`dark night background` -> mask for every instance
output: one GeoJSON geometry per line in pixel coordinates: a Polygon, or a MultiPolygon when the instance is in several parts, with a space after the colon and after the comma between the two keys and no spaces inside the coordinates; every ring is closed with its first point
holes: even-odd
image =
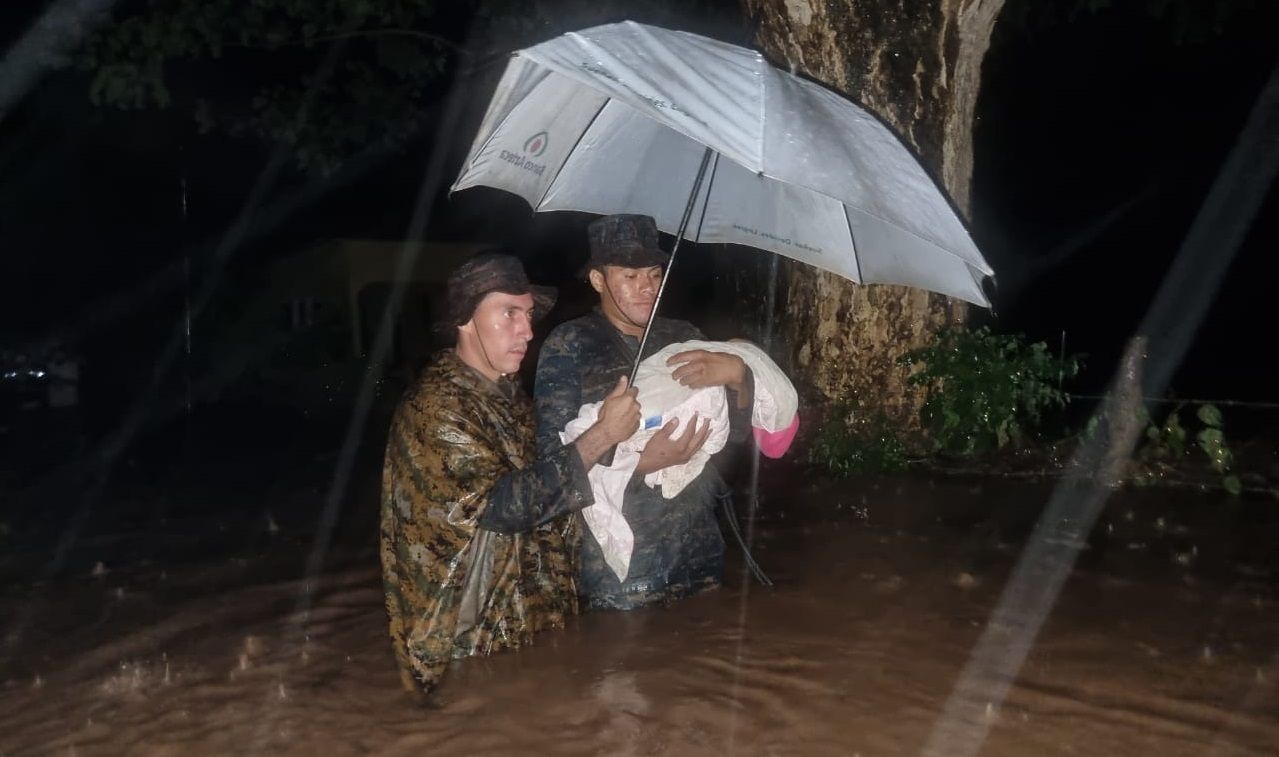
{"type": "MultiPolygon", "coordinates": [[[[459,243],[503,244],[521,256],[534,279],[560,285],[561,299],[541,331],[590,307],[592,290],[574,276],[586,258],[586,214],[532,214],[521,199],[482,187],[447,196],[509,53],[567,31],[628,18],[751,46],[754,31],[735,0],[8,0],[0,8],[0,339],[0,752],[360,754],[752,753],[1099,754],[1274,753],[1279,654],[1279,361],[1273,360],[1273,283],[1279,271],[1279,194],[1273,184],[1167,391],[1176,398],[1223,400],[1224,431],[1201,405],[1149,397],[1154,427],[1132,459],[1090,460],[1097,447],[1123,450],[1124,391],[1100,434],[1087,424],[1279,58],[1279,2],[1254,0],[1006,0],[986,56],[975,122],[971,233],[998,275],[993,313],[973,308],[971,322],[1086,356],[1068,408],[1045,415],[1034,443],[920,458],[880,419],[828,422],[805,403],[800,438],[785,460],[762,460],[735,444],[715,456],[733,495],[717,507],[726,544],[723,586],[664,608],[584,612],[526,648],[454,664],[434,700],[410,699],[397,683],[385,603],[394,586],[380,570],[383,459],[392,410],[435,338],[426,326],[459,243]],[[172,106],[123,110],[90,103],[91,73],[41,54],[27,83],[13,50],[47,9],[114,6],[119,13],[270,13],[284,44],[244,37],[220,60],[166,65],[172,106]],[[270,82],[304,92],[323,67],[349,84],[384,51],[379,32],[442,42],[441,75],[425,79],[414,108],[328,109],[294,121],[312,136],[413,125],[395,150],[362,144],[326,173],[257,135],[196,128],[196,97],[209,97],[218,115],[242,116],[270,82]],[[344,14],[430,7],[439,14],[384,30],[377,14],[348,42],[328,26],[313,50],[295,36],[295,12],[344,14]],[[385,361],[368,358],[406,237],[431,244],[411,277],[385,361]],[[78,403],[52,377],[59,352],[79,358],[78,403]],[[438,186],[418,200],[428,166],[442,159],[438,186]],[[387,265],[367,277],[341,267],[356,260],[387,265]],[[752,554],[772,582],[751,580],[752,554]]],[[[762,336],[763,253],[706,244],[682,248],[663,313],[691,319],[712,337],[762,336]]],[[[474,565],[495,554],[483,536],[447,564],[473,586],[474,565]]],[[[518,578],[483,601],[517,604],[534,581],[518,578]]],[[[432,522],[414,533],[442,545],[456,540],[432,522]]],[[[1146,380],[1161,368],[1157,325],[1146,380]]],[[[856,5],[905,13],[906,0],[856,5]]]]}
{"type": "MultiPolygon", "coordinates": [[[[999,276],[995,314],[974,319],[1060,347],[1087,355],[1086,369],[1073,388],[1085,394],[1103,389],[1125,339],[1135,329],[1276,58],[1274,6],[1240,9],[1220,32],[1182,38],[1143,3],[1125,3],[1093,12],[1061,10],[1038,17],[1011,1],[986,57],[975,139],[972,229],[999,276]]],[[[255,209],[286,207],[285,211],[254,214],[242,239],[232,229],[274,153],[255,139],[198,133],[181,101],[171,109],[123,111],[89,104],[85,73],[66,68],[48,71],[0,122],[0,228],[3,247],[0,300],[0,339],[7,350],[56,341],[70,345],[85,357],[81,386],[86,428],[94,439],[114,431],[153,376],[156,358],[181,324],[188,280],[193,291],[212,284],[209,312],[232,312],[266,264],[330,237],[400,239],[408,229],[418,188],[437,133],[423,132],[404,149],[318,179],[286,163],[255,209]],[[238,240],[221,266],[214,251],[228,238],[238,240]]],[[[1278,374],[1268,354],[1272,320],[1262,300],[1276,272],[1277,203],[1273,189],[1171,388],[1177,396],[1275,401],[1278,374]]],[[[584,303],[584,288],[571,277],[585,255],[584,217],[550,214],[533,217],[523,203],[496,191],[471,190],[434,201],[426,240],[503,242],[522,254],[537,277],[557,280],[569,293],[558,318],[584,303]]],[[[503,62],[499,51],[468,82],[467,109],[444,174],[450,183],[503,62]]],[[[196,385],[216,367],[206,318],[196,320],[190,361],[179,357],[157,382],[172,398],[189,376],[196,385]]],[[[747,45],[751,35],[734,2],[703,3],[685,27],[747,45]]],[[[706,319],[707,265],[689,261],[669,308],[706,319]]],[[[5,42],[17,40],[43,5],[18,2],[0,11],[5,42]]],[[[458,10],[439,20],[442,34],[463,36],[469,19],[458,10]]],[[[589,24],[636,16],[617,3],[617,11],[597,9],[589,24]]],[[[562,31],[527,29],[530,44],[562,31]]],[[[207,86],[218,78],[207,71],[191,75],[207,86]]],[[[582,26],[566,16],[563,28],[582,26]]]]}

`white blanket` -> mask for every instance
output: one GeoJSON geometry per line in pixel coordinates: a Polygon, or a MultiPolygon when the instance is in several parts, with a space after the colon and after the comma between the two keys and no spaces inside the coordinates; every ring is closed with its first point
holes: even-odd
{"type": "MultiPolygon", "coordinates": [[[[643,421],[639,431],[617,447],[611,466],[595,465],[587,472],[596,502],[582,511],[585,522],[602,549],[606,563],[623,582],[627,575],[635,538],[623,515],[623,497],[646,443],[671,417],[681,420],[676,436],[686,433],[693,414],[712,425],[707,441],[688,463],[647,474],[644,480],[649,487],[661,487],[663,498],[672,499],[700,474],[712,455],[724,448],[729,434],[729,411],[726,394],[722,386],[693,390],[678,383],[670,376],[677,366],[666,366],[667,359],[681,352],[698,349],[737,354],[753,373],[754,389],[751,426],[772,432],[787,428],[794,419],[798,404],[794,386],[764,351],[746,342],[691,341],[673,344],[645,359],[640,365],[635,384],[643,421]]],[[[566,445],[595,423],[601,403],[584,404],[577,417],[559,434],[566,445]]]]}

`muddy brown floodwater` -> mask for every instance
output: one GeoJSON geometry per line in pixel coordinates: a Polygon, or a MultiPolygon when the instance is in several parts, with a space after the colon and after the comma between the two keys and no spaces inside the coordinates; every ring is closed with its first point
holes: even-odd
{"type": "MultiPolygon", "coordinates": [[[[287,540],[255,556],[116,571],[6,591],[1,609],[9,629],[0,681],[0,754],[539,754],[888,755],[920,754],[1050,491],[1051,484],[903,479],[774,486],[757,525],[758,558],[776,586],[744,585],[736,568],[723,589],[666,608],[586,615],[523,650],[455,663],[430,705],[401,692],[386,635],[375,550],[368,538],[340,548],[313,581],[314,603],[306,620],[298,603],[305,539],[287,540]]],[[[1115,494],[1006,698],[985,713],[987,755],[1218,755],[1279,753],[1278,502],[1160,491],[1115,494]]]]}

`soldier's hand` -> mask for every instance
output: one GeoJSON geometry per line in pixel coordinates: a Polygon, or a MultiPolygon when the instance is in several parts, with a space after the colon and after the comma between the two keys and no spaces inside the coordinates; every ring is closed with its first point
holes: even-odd
{"type": "Polygon", "coordinates": [[[609,444],[617,444],[629,438],[638,430],[641,418],[640,406],[636,398],[637,390],[629,387],[627,377],[622,376],[615,387],[604,400],[598,414],[597,422],[609,444]]]}
{"type": "Polygon", "coordinates": [[[674,437],[680,423],[677,417],[669,421],[656,433],[650,439],[642,453],[636,472],[646,474],[668,467],[687,463],[704,445],[710,433],[711,425],[708,419],[699,424],[699,417],[695,414],[691,417],[689,426],[680,437],[674,437]]]}
{"type": "Polygon", "coordinates": [[[667,366],[678,366],[671,374],[674,380],[687,387],[695,389],[716,386],[724,386],[739,391],[744,383],[746,367],[744,361],[736,355],[704,350],[689,350],[671,356],[667,361],[667,366]]]}

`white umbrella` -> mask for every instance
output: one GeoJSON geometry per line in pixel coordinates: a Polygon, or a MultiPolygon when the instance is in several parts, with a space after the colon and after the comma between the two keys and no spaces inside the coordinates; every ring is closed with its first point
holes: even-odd
{"type": "Polygon", "coordinates": [[[876,118],[838,94],[769,65],[758,52],[688,33],[625,22],[570,33],[513,54],[452,191],[480,185],[500,188],[523,197],[535,211],[572,210],[603,214],[625,212],[652,215],[661,230],[694,242],[735,243],[768,250],[862,283],[894,283],[920,287],[988,307],[980,280],[993,273],[943,193],[900,141],[876,118]]]}

